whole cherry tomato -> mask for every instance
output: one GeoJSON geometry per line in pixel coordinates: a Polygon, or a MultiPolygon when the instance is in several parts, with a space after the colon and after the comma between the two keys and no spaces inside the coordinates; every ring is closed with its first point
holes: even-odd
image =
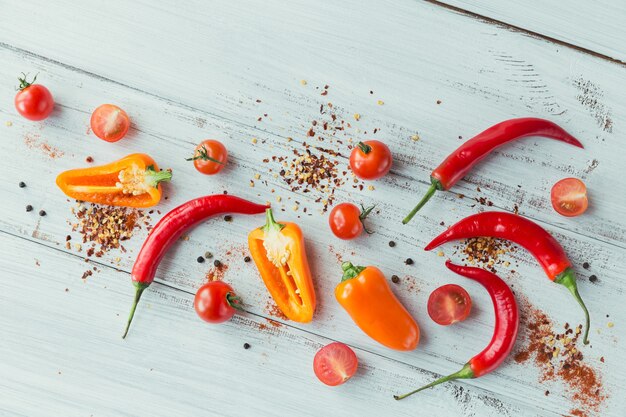
{"type": "Polygon", "coordinates": [[[349,161],[352,170],[358,178],[365,180],[372,180],[380,178],[387,174],[391,168],[392,164],[392,155],[386,144],[376,140],[369,140],[371,141],[359,142],[356,147],[352,150],[349,161]]]}
{"type": "Polygon", "coordinates": [[[551,190],[551,200],[553,208],[561,215],[569,217],[574,217],[580,215],[586,211],[588,207],[588,200],[586,186],[582,181],[576,178],[566,178],[555,183],[551,190]]]}
{"type": "Polygon", "coordinates": [[[329,224],[332,231],[335,236],[341,239],[348,240],[353,239],[361,235],[364,229],[368,234],[372,233],[364,226],[364,221],[373,209],[376,206],[372,206],[366,209],[362,207],[363,211],[353,204],[349,203],[341,203],[333,208],[329,216],[329,224]]]}
{"type": "Polygon", "coordinates": [[[54,100],[50,92],[45,86],[38,84],[34,84],[37,77],[36,75],[30,83],[26,79],[26,74],[23,74],[23,78],[17,78],[20,81],[19,90],[15,97],[14,103],[18,113],[27,119],[34,121],[39,121],[48,117],[54,108],[54,100]]]}
{"type": "Polygon", "coordinates": [[[198,145],[195,149],[194,157],[186,159],[189,161],[194,161],[195,168],[201,173],[208,175],[212,175],[221,171],[227,162],[228,154],[226,147],[220,142],[216,140],[205,140],[198,145]]]}
{"type": "Polygon", "coordinates": [[[446,326],[466,319],[470,313],[472,304],[470,296],[465,289],[458,285],[454,284],[448,284],[438,288],[432,292],[428,300],[427,309],[428,313],[432,320],[438,324],[446,326]]]}
{"type": "Polygon", "coordinates": [[[117,106],[112,104],[103,104],[93,111],[90,122],[91,129],[96,136],[108,142],[117,142],[125,136],[130,126],[130,120],[126,112],[117,106]]]}
{"type": "Polygon", "coordinates": [[[314,371],[319,380],[325,384],[331,386],[336,386],[344,383],[354,375],[358,366],[358,360],[353,350],[348,346],[339,342],[334,342],[325,346],[318,351],[315,356],[313,365],[314,371]]]}
{"type": "Polygon", "coordinates": [[[194,307],[199,317],[205,321],[211,323],[221,323],[229,319],[235,314],[236,310],[240,310],[241,299],[235,295],[233,288],[228,284],[222,281],[211,281],[199,288],[194,299],[194,307]]]}

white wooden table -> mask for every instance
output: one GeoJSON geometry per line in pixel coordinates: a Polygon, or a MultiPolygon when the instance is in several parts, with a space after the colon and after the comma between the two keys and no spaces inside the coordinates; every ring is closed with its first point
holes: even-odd
{"type": "MultiPolygon", "coordinates": [[[[512,4],[479,0],[417,1],[186,1],[17,1],[1,0],[0,5],[0,152],[2,159],[0,222],[0,416],[381,416],[565,416],[578,406],[560,380],[539,383],[540,371],[530,362],[519,364],[512,360],[484,378],[444,385],[398,403],[392,396],[454,371],[488,342],[494,322],[488,295],[479,286],[449,273],[436,253],[422,252],[423,246],[446,226],[485,207],[473,200],[481,196],[493,202],[491,209],[514,210],[542,225],[561,241],[578,271],[580,291],[592,313],[591,346],[582,347],[586,362],[600,374],[608,400],[588,415],[626,416],[625,278],[626,236],[625,206],[626,118],[626,9],[621,1],[519,2],[512,4]],[[286,209],[277,217],[298,222],[305,232],[320,305],[313,323],[269,325],[268,294],[252,264],[243,263],[247,231],[263,223],[262,217],[236,216],[232,224],[216,219],[199,226],[164,259],[155,283],[144,296],[127,340],[120,337],[133,295],[128,273],[146,233],[145,227],[126,243],[128,254],[112,251],[85,264],[84,253],[64,248],[73,204],[53,184],[58,172],[85,165],[87,155],[102,164],[136,151],[147,152],[175,174],[158,209],[163,213],[193,197],[224,191],[286,209]],[[301,147],[310,123],[328,101],[354,128],[347,134],[354,139],[378,138],[389,144],[396,158],[391,175],[360,191],[347,186],[337,190],[337,200],[375,203],[380,210],[369,223],[376,233],[348,244],[333,238],[314,195],[291,193],[283,180],[272,177],[262,159],[301,147]],[[404,280],[393,289],[420,323],[423,339],[418,349],[408,354],[386,350],[359,331],[335,302],[332,290],[340,278],[339,257],[360,264],[373,263],[404,280]],[[455,193],[439,193],[407,227],[399,222],[427,187],[430,170],[464,139],[501,120],[524,116],[551,118],[583,141],[585,150],[538,138],[529,138],[497,151],[454,188],[455,193]],[[210,267],[195,260],[208,249],[230,265],[225,277],[247,301],[248,312],[221,326],[207,326],[196,317],[191,301],[210,267]],[[354,348],[361,363],[355,379],[335,389],[322,385],[312,373],[312,359],[317,349],[336,339],[354,348]],[[449,282],[462,284],[472,295],[476,308],[468,321],[446,328],[436,326],[425,313],[426,300],[432,289],[449,282]],[[42,123],[27,122],[12,107],[17,74],[31,72],[52,91],[58,105],[50,118],[42,123]],[[573,219],[562,218],[550,208],[549,191],[553,182],[568,176],[583,178],[589,188],[591,205],[586,215],[573,219]],[[112,146],[87,131],[91,110],[108,101],[126,109],[134,123],[128,137],[112,146]],[[202,177],[184,160],[200,140],[207,138],[223,140],[232,155],[228,169],[216,177],[202,177]],[[41,148],[42,143],[59,150],[55,159],[41,148]],[[84,281],[80,276],[93,265],[99,270],[84,281]],[[258,173],[262,178],[252,189],[248,182],[258,173]],[[296,199],[302,203],[299,212],[291,209],[296,199]],[[322,86],[329,85],[328,96],[320,96],[322,86]],[[408,256],[416,261],[411,267],[403,263],[408,256]]],[[[548,315],[558,327],[581,322],[581,313],[564,288],[548,282],[536,262],[522,250],[513,253],[513,266],[498,271],[516,290],[548,315]]],[[[445,256],[460,261],[449,244],[443,248],[445,256]]]]}

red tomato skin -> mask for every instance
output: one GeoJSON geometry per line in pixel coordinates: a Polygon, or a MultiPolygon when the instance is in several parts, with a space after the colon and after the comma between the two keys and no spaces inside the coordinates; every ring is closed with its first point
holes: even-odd
{"type": "Polygon", "coordinates": [[[393,160],[391,152],[385,144],[377,140],[371,140],[362,142],[371,148],[370,152],[366,153],[357,145],[352,150],[349,161],[349,165],[356,176],[363,180],[374,180],[385,176],[390,170],[392,166],[393,160]]]}
{"type": "Polygon", "coordinates": [[[472,303],[471,298],[465,289],[458,285],[454,284],[446,284],[434,290],[429,297],[427,305],[427,310],[430,317],[435,323],[443,326],[447,326],[464,320],[468,317],[471,310],[472,303]],[[443,308],[437,302],[451,293],[458,295],[463,301],[462,311],[460,309],[460,315],[455,316],[456,312],[441,310],[443,308]],[[449,317],[445,317],[446,313],[448,313],[449,317]]]}
{"type": "Polygon", "coordinates": [[[99,138],[111,143],[121,140],[128,132],[130,125],[130,119],[125,111],[117,106],[112,104],[103,104],[95,109],[90,120],[90,126],[93,133],[99,138]],[[118,115],[115,121],[114,129],[108,132],[104,130],[107,123],[107,119],[112,112],[118,112],[118,115]]]}
{"type": "Polygon", "coordinates": [[[219,173],[225,166],[228,160],[228,152],[226,147],[220,142],[216,140],[208,139],[200,143],[195,149],[194,156],[198,156],[198,151],[204,147],[207,151],[208,156],[221,162],[221,164],[208,160],[198,159],[194,160],[194,166],[198,172],[207,175],[213,175],[219,173]]]}
{"type": "Polygon", "coordinates": [[[340,342],[334,342],[325,346],[318,351],[314,358],[313,365],[314,373],[321,382],[329,386],[335,386],[343,384],[355,374],[358,367],[358,359],[352,349],[348,346],[340,342]],[[336,372],[338,370],[333,368],[333,361],[341,365],[343,375],[336,372]],[[330,357],[331,361],[328,360],[330,357]]]}
{"type": "Polygon", "coordinates": [[[333,208],[329,216],[329,223],[331,230],[335,236],[341,239],[346,240],[354,239],[362,234],[364,227],[360,219],[361,211],[356,205],[349,203],[341,203],[333,208]]]}
{"type": "Polygon", "coordinates": [[[45,86],[38,84],[33,84],[19,91],[16,95],[14,104],[18,113],[27,119],[33,121],[38,121],[46,119],[51,113],[54,107],[54,100],[51,93],[45,86]]]}
{"type": "Polygon", "coordinates": [[[206,322],[214,324],[218,324],[228,320],[234,315],[236,311],[227,301],[227,296],[229,293],[234,295],[234,291],[230,285],[222,281],[212,281],[200,287],[197,292],[194,299],[194,307],[199,317],[206,322]]]}
{"type": "Polygon", "coordinates": [[[555,211],[561,215],[567,217],[575,217],[584,213],[588,207],[588,201],[586,185],[580,180],[576,178],[565,178],[555,183],[551,190],[551,202],[555,211]],[[573,202],[568,203],[574,206],[570,208],[561,207],[569,202],[563,201],[566,194],[572,190],[577,192],[584,196],[573,202]]]}

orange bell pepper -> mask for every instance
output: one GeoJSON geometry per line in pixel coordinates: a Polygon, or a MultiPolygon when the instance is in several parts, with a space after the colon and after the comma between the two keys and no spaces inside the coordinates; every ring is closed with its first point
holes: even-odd
{"type": "Polygon", "coordinates": [[[279,223],[274,220],[272,211],[269,207],[266,211],[266,222],[265,226],[253,230],[248,237],[249,248],[254,261],[266,286],[278,307],[289,320],[300,322],[311,322],[316,306],[316,300],[313,282],[306,255],[302,230],[294,223],[279,223]]]}
{"type": "Polygon", "coordinates": [[[106,205],[144,208],[156,205],[160,200],[162,192],[160,182],[170,180],[172,175],[170,171],[160,171],[153,159],[147,155],[138,153],[129,155],[117,161],[104,165],[80,169],[69,170],[62,173],[56,178],[56,183],[67,196],[79,200],[106,205]]]}
{"type": "Polygon", "coordinates": [[[378,268],[371,266],[365,267],[353,265],[349,262],[343,262],[342,268],[344,272],[341,283],[335,288],[335,295],[338,302],[348,313],[356,324],[369,336],[386,347],[397,350],[406,351],[415,349],[419,342],[420,336],[420,329],[413,318],[393,293],[384,275],[378,268]]]}

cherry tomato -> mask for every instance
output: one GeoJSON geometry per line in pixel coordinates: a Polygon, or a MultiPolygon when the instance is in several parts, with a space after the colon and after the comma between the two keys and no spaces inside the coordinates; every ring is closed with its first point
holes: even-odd
{"type": "Polygon", "coordinates": [[[588,200],[586,186],[582,181],[576,178],[566,178],[555,183],[551,190],[551,200],[553,208],[561,215],[569,217],[574,217],[580,215],[586,211],[588,207],[588,200]]]}
{"type": "Polygon", "coordinates": [[[189,161],[193,160],[195,168],[201,173],[208,175],[212,175],[221,171],[227,163],[228,155],[226,147],[220,142],[216,140],[205,140],[198,145],[195,149],[194,157],[187,159],[189,161]]]}
{"type": "Polygon", "coordinates": [[[427,307],[428,313],[432,320],[438,324],[446,326],[466,319],[470,312],[472,304],[471,299],[467,291],[458,285],[454,284],[448,284],[435,289],[429,297],[427,307]]]}
{"type": "Polygon", "coordinates": [[[34,121],[38,121],[48,118],[54,107],[54,100],[50,92],[45,86],[38,84],[34,84],[37,77],[35,76],[31,82],[27,82],[25,73],[22,78],[17,78],[20,82],[19,90],[15,97],[14,103],[18,113],[27,119],[34,121]]]}
{"type": "Polygon", "coordinates": [[[358,366],[358,360],[353,350],[345,344],[338,342],[334,342],[325,346],[318,351],[315,356],[313,365],[314,371],[318,379],[325,384],[331,386],[341,385],[354,375],[358,366]]]}
{"type": "Polygon", "coordinates": [[[241,299],[236,296],[231,286],[223,281],[211,281],[199,288],[194,299],[194,307],[199,317],[205,321],[211,323],[221,323],[229,319],[235,314],[236,310],[240,310],[241,299]]]}
{"type": "Polygon", "coordinates": [[[108,142],[117,142],[125,136],[130,126],[130,120],[126,112],[117,106],[110,104],[103,104],[93,111],[90,122],[91,129],[96,136],[108,142]]]}
{"type": "Polygon", "coordinates": [[[380,178],[387,174],[391,168],[392,164],[392,156],[388,147],[382,142],[375,140],[369,140],[371,141],[359,142],[356,147],[352,150],[349,161],[350,167],[357,177],[364,180],[372,180],[380,178]]]}
{"type": "Polygon", "coordinates": [[[362,211],[356,205],[349,203],[341,203],[333,208],[329,216],[329,224],[332,231],[335,236],[341,239],[348,240],[358,237],[365,230],[368,234],[371,233],[364,225],[364,221],[375,206],[372,206],[362,211]]]}

